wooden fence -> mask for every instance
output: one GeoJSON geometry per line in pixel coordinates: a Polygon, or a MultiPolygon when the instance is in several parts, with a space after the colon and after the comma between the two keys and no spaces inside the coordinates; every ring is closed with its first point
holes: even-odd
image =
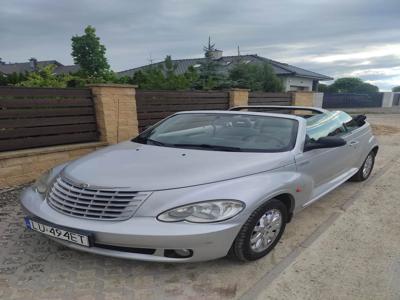
{"type": "Polygon", "coordinates": [[[98,136],[94,106],[90,89],[26,88],[4,87],[0,87],[0,151],[6,151],[22,149],[76,143],[98,141],[98,136]]]}
{"type": "Polygon", "coordinates": [[[323,100],[323,108],[348,108],[371,107],[381,107],[383,99],[383,93],[355,94],[357,93],[324,93],[323,100]]]}
{"type": "Polygon", "coordinates": [[[292,94],[290,93],[278,93],[256,92],[250,92],[249,95],[249,105],[282,105],[284,106],[291,105],[293,101],[292,98],[292,94]]]}
{"type": "Polygon", "coordinates": [[[229,108],[229,92],[225,91],[214,91],[210,92],[204,91],[184,91],[180,92],[174,91],[142,91],[138,90],[136,94],[137,110],[139,126],[139,131],[143,131],[147,127],[154,124],[168,116],[179,111],[196,110],[225,110],[229,108]]]}

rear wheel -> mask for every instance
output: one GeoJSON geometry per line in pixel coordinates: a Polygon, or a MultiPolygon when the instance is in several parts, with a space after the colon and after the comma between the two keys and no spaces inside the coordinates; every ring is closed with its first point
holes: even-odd
{"type": "Polygon", "coordinates": [[[375,160],[375,152],[373,151],[371,151],[366,158],[363,164],[356,174],[349,180],[354,181],[359,181],[357,182],[365,181],[370,175],[373,169],[375,160]]]}
{"type": "Polygon", "coordinates": [[[241,229],[232,246],[231,250],[231,254],[236,258],[243,261],[251,261],[256,260],[268,254],[275,246],[279,241],[284,231],[288,217],[287,208],[280,200],[273,199],[256,209],[250,216],[241,229]]]}

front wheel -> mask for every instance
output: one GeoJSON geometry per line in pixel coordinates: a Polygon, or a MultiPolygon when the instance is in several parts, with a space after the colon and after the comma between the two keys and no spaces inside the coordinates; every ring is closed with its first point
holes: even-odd
{"type": "Polygon", "coordinates": [[[250,216],[246,222],[242,227],[231,248],[231,254],[236,258],[243,261],[251,261],[256,260],[268,254],[275,246],[279,241],[284,231],[288,217],[287,208],[280,200],[272,199],[255,210],[250,216]]]}
{"type": "Polygon", "coordinates": [[[373,151],[371,151],[366,158],[363,164],[356,174],[349,180],[354,181],[359,181],[357,182],[365,181],[369,177],[372,172],[374,166],[375,160],[375,152],[373,151]]]}

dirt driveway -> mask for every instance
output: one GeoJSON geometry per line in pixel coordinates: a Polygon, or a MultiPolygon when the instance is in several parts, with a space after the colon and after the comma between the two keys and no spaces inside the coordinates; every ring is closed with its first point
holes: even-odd
{"type": "MultiPolygon", "coordinates": [[[[22,220],[23,216],[18,204],[19,190],[0,192],[0,299],[193,299],[250,299],[260,294],[268,295],[268,286],[290,266],[303,253],[320,240],[322,234],[334,225],[340,215],[345,214],[352,206],[355,201],[362,201],[358,195],[367,187],[375,185],[379,176],[381,182],[385,176],[394,176],[386,171],[396,163],[400,153],[400,115],[370,115],[369,120],[373,125],[381,144],[375,170],[370,180],[365,183],[347,183],[297,215],[288,226],[282,239],[275,249],[265,258],[253,263],[240,263],[226,259],[194,264],[172,264],[150,263],[122,260],[87,254],[65,248],[37,234],[24,229],[22,220]]],[[[389,192],[382,186],[378,192],[383,193],[389,192]]],[[[334,236],[324,235],[333,240],[334,236]]],[[[400,185],[396,188],[400,191],[400,185]]]]}

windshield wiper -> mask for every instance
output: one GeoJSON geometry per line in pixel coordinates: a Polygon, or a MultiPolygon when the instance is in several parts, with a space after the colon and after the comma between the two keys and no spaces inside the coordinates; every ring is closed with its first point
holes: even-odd
{"type": "Polygon", "coordinates": [[[160,146],[170,146],[167,144],[163,143],[159,141],[153,140],[149,138],[146,138],[145,141],[146,144],[150,144],[160,146]]]}
{"type": "Polygon", "coordinates": [[[240,152],[243,150],[239,147],[234,147],[217,145],[203,144],[171,144],[171,146],[176,147],[192,148],[197,149],[208,149],[218,151],[225,151],[236,152],[240,152]]]}

